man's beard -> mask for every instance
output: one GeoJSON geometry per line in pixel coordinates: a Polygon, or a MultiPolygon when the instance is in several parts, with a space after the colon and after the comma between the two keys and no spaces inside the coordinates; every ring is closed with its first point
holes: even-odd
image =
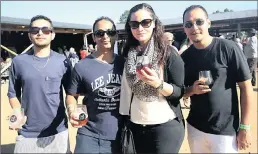
{"type": "Polygon", "coordinates": [[[198,39],[194,40],[192,40],[194,44],[195,43],[200,43],[202,41],[198,39]]]}
{"type": "Polygon", "coordinates": [[[35,47],[42,49],[47,47],[51,44],[45,44],[41,45],[37,44],[34,44],[35,47]]]}

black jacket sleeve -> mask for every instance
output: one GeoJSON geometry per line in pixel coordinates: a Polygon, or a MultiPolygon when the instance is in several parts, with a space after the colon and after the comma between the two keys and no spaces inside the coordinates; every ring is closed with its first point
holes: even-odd
{"type": "MultiPolygon", "coordinates": [[[[173,87],[173,92],[170,96],[166,96],[167,101],[168,100],[172,100],[175,99],[179,100],[183,95],[184,89],[183,91],[184,85],[184,77],[185,73],[184,68],[184,63],[180,55],[173,50],[169,49],[170,54],[168,57],[167,62],[165,66],[164,77],[165,82],[166,82],[172,85],[173,87]]],[[[180,101],[175,101],[178,102],[180,101]]]]}

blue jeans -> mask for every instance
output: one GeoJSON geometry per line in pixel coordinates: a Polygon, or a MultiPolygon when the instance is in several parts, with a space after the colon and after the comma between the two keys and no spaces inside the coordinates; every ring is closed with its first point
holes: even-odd
{"type": "Polygon", "coordinates": [[[76,144],[75,148],[74,153],[119,153],[119,141],[113,140],[105,140],[97,138],[91,137],[92,136],[87,136],[83,134],[78,133],[76,139],[76,144]]]}

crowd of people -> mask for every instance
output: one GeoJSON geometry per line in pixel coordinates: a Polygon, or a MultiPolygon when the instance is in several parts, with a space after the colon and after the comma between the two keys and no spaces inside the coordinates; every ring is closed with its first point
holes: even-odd
{"type": "Polygon", "coordinates": [[[2,50],[4,51],[1,51],[1,84],[3,84],[7,83],[7,81],[9,77],[9,68],[7,68],[10,64],[12,61],[12,60],[9,54],[6,50],[2,50]]]}
{"type": "Polygon", "coordinates": [[[24,125],[18,130],[14,153],[66,153],[70,152],[69,145],[68,122],[78,128],[74,153],[121,153],[120,143],[121,129],[125,118],[129,115],[130,119],[129,127],[132,131],[135,148],[137,153],[178,153],[185,137],[185,126],[187,128],[189,148],[192,153],[238,153],[238,150],[246,149],[251,146],[251,120],[253,113],[253,91],[252,84],[255,84],[255,75],[250,74],[255,70],[249,69],[250,64],[257,63],[257,37],[253,34],[244,48],[245,54],[234,41],[210,36],[208,29],[212,26],[206,9],[199,5],[188,6],[183,14],[183,27],[187,37],[181,47],[175,42],[172,33],[165,33],[161,21],[149,4],[141,3],[131,8],[125,24],[125,29],[128,36],[125,41],[121,54],[114,54],[114,48],[117,37],[116,24],[108,17],[101,17],[95,20],[93,27],[93,39],[97,47],[94,51],[92,44],[88,47],[84,46],[80,52],[81,60],[74,55],[74,49],[60,49],[61,54],[51,50],[51,42],[55,37],[55,31],[51,19],[42,15],[38,15],[32,18],[29,27],[29,38],[34,45],[34,49],[13,58],[9,76],[9,87],[8,92],[9,102],[12,108],[16,113],[18,121],[22,121],[24,125]],[[83,104],[87,106],[88,122],[83,126],[75,126],[79,123],[74,109],[77,104],[78,96],[84,96],[83,104]],[[180,98],[191,99],[190,111],[185,123],[180,103],[180,98]],[[199,71],[210,71],[214,81],[208,86],[205,80],[199,79],[199,71]],[[240,86],[240,110],[239,105],[236,83],[240,86]],[[63,97],[62,85],[65,89],[66,97],[65,101],[63,97]],[[26,118],[21,116],[21,108],[23,108],[26,118]]]}

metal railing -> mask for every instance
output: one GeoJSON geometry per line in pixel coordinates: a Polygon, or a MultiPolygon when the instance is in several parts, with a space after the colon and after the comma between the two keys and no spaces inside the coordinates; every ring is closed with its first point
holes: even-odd
{"type": "MultiPolygon", "coordinates": [[[[2,48],[8,52],[16,56],[19,55],[17,53],[13,51],[2,45],[1,44],[1,48],[2,48]]],[[[11,63],[9,63],[9,64],[5,66],[5,67],[1,69],[1,74],[11,66],[11,63]]],[[[33,47],[33,44],[32,44],[26,48],[21,54],[24,54],[25,53],[33,47]]]]}

